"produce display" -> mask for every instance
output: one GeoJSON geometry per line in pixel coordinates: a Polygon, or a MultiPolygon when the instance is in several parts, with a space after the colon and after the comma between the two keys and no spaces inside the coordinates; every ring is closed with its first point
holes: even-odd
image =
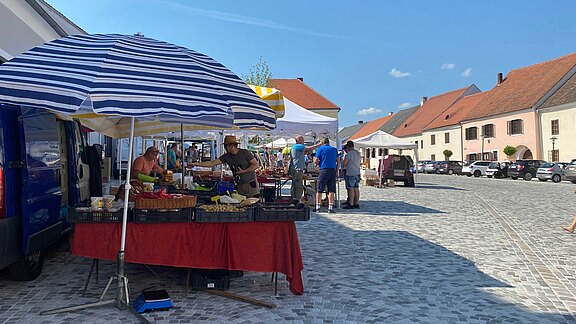
{"type": "Polygon", "coordinates": [[[198,207],[207,212],[242,212],[246,211],[246,208],[240,208],[233,205],[227,204],[220,204],[216,205],[203,205],[198,207]]]}

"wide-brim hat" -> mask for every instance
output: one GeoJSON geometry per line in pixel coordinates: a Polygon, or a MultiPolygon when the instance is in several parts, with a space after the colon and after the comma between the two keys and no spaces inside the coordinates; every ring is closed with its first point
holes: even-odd
{"type": "Polygon", "coordinates": [[[221,144],[225,145],[232,144],[240,144],[240,142],[238,142],[235,136],[231,135],[227,135],[226,137],[225,135],[224,142],[221,144]]]}

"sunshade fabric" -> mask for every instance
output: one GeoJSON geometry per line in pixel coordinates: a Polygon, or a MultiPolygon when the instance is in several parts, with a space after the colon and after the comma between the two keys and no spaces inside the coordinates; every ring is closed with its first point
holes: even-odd
{"type": "Polygon", "coordinates": [[[286,98],[284,98],[285,109],[286,111],[285,116],[278,120],[277,121],[277,127],[273,132],[274,134],[283,135],[288,135],[299,134],[304,135],[307,133],[312,132],[316,133],[319,137],[323,135],[332,135],[337,133],[338,127],[338,122],[336,118],[327,117],[308,110],[300,106],[286,98]]]}
{"type": "Polygon", "coordinates": [[[221,64],[203,54],[175,45],[141,36],[113,35],[72,35],[44,44],[30,50],[0,66],[0,102],[46,109],[69,115],[89,113],[144,118],[148,117],[165,122],[186,123],[221,128],[257,128],[272,129],[275,125],[274,112],[239,78],[221,64]]]}
{"type": "Polygon", "coordinates": [[[285,108],[284,103],[283,96],[279,90],[274,88],[265,87],[248,84],[249,87],[261,98],[267,103],[270,108],[274,110],[277,118],[282,118],[285,113],[285,108]]]}
{"type": "Polygon", "coordinates": [[[402,149],[417,149],[417,144],[396,137],[380,130],[353,141],[355,147],[372,147],[379,148],[402,149]]]}

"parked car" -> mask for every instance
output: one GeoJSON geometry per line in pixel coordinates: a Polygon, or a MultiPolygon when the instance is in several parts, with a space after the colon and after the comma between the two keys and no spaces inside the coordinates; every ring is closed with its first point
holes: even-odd
{"type": "Polygon", "coordinates": [[[433,162],[435,161],[429,160],[421,160],[423,161],[418,161],[417,166],[417,172],[421,173],[425,172],[425,165],[429,163],[433,162]]]}
{"type": "Polygon", "coordinates": [[[519,178],[523,178],[524,180],[529,181],[536,176],[537,171],[539,167],[544,164],[548,162],[541,160],[518,160],[515,162],[511,163],[508,169],[508,174],[511,178],[515,180],[519,178]]]}
{"type": "Polygon", "coordinates": [[[565,168],[568,163],[558,162],[553,163],[547,163],[543,164],[538,168],[537,173],[537,177],[540,181],[544,181],[551,180],[556,183],[563,181],[561,180],[566,180],[565,168]]]}
{"type": "Polygon", "coordinates": [[[438,173],[442,174],[446,174],[450,175],[455,174],[462,174],[462,170],[465,164],[461,161],[441,161],[439,164],[438,173]]]}
{"type": "Polygon", "coordinates": [[[402,181],[405,187],[415,187],[414,177],[412,172],[412,168],[414,164],[412,159],[410,156],[398,155],[388,155],[388,158],[383,161],[384,170],[383,171],[383,177],[382,181],[385,182],[390,179],[396,181],[402,181]]]}
{"type": "Polygon", "coordinates": [[[497,179],[504,178],[508,177],[508,173],[507,173],[510,162],[506,161],[502,162],[491,162],[488,167],[486,171],[486,175],[489,179],[493,177],[497,179]]]}
{"type": "Polygon", "coordinates": [[[565,173],[566,179],[570,181],[575,184],[576,184],[576,159],[573,159],[571,162],[566,165],[565,169],[565,173]]]}
{"type": "Polygon", "coordinates": [[[424,171],[427,173],[438,173],[438,170],[440,162],[438,161],[431,161],[425,165],[425,167],[424,171]]]}
{"type": "Polygon", "coordinates": [[[462,174],[464,174],[470,177],[471,176],[479,177],[485,175],[486,175],[486,171],[490,163],[489,161],[474,161],[465,165],[462,170],[462,174]]]}

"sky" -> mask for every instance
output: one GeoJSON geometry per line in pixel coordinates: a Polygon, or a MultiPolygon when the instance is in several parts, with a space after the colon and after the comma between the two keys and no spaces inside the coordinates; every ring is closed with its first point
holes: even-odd
{"type": "Polygon", "coordinates": [[[421,96],[431,97],[474,84],[484,91],[489,90],[496,84],[498,72],[506,74],[512,70],[576,52],[576,0],[541,1],[529,0],[424,1],[338,0],[245,1],[231,0],[196,1],[192,0],[45,0],[88,33],[108,33],[131,34],[140,32],[149,37],[184,46],[212,57],[240,76],[249,75],[261,58],[268,65],[273,78],[303,78],[304,82],[341,108],[339,119],[340,127],[384,117],[389,113],[419,104],[421,96]]]}

